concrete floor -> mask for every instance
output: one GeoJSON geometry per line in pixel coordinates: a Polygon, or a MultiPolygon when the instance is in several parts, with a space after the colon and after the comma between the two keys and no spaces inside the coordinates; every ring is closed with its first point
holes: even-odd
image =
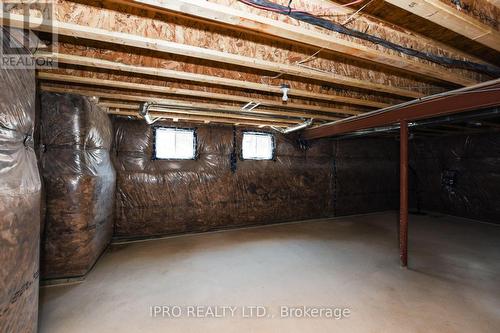
{"type": "Polygon", "coordinates": [[[271,332],[500,332],[500,227],[447,216],[410,216],[410,269],[400,269],[398,262],[395,212],[368,215],[194,235],[115,246],[105,254],[83,284],[41,288],[40,331],[46,332],[271,332]],[[280,306],[305,306],[347,308],[352,312],[349,317],[338,320],[329,318],[280,318],[280,306]],[[193,312],[187,317],[188,306],[237,306],[233,318],[228,310],[224,318],[207,318],[208,314],[221,315],[222,308],[200,308],[205,318],[192,318],[193,312]],[[151,317],[150,306],[181,306],[181,318],[151,317]],[[266,318],[243,318],[243,310],[248,316],[252,305],[265,307],[266,318]],[[220,311],[210,314],[209,309],[220,311]]]}

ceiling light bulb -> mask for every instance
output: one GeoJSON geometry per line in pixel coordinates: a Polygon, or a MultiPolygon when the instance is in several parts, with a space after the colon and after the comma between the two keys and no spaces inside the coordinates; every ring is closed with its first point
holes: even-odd
{"type": "Polygon", "coordinates": [[[282,92],[283,93],[282,100],[283,101],[285,102],[288,101],[288,92],[290,88],[290,85],[286,84],[282,84],[280,87],[280,89],[282,92]]]}

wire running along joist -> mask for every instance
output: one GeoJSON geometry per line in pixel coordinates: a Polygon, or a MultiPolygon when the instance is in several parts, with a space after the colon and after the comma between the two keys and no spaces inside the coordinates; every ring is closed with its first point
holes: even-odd
{"type": "Polygon", "coordinates": [[[336,32],[368,41],[399,52],[411,56],[436,63],[444,66],[469,70],[483,73],[495,78],[500,76],[500,69],[487,64],[482,64],[470,61],[455,59],[417,50],[399,45],[379,37],[356,30],[348,28],[340,24],[316,16],[305,11],[295,9],[291,7],[292,1],[289,1],[289,6],[285,6],[265,0],[237,0],[247,5],[260,9],[274,12],[285,15],[298,20],[336,32]]]}

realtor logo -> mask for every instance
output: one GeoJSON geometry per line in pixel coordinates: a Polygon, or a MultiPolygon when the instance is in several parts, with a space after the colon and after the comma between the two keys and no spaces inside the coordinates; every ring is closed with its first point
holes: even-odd
{"type": "Polygon", "coordinates": [[[0,0],[2,8],[1,16],[2,28],[0,31],[0,39],[2,46],[0,49],[0,67],[7,69],[15,69],[56,68],[57,64],[51,54],[57,53],[57,32],[53,24],[55,10],[56,0],[0,0]]]}

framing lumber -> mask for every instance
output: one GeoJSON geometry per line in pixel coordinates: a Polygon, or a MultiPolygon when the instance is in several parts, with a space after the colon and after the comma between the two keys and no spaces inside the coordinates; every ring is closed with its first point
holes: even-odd
{"type": "MultiPolygon", "coordinates": [[[[437,47],[452,54],[457,56],[457,58],[462,58],[479,63],[494,66],[496,66],[475,55],[466,52],[453,46],[448,45],[440,41],[413,31],[404,33],[405,37],[417,43],[423,43],[428,46],[432,46],[437,47]]],[[[357,13],[354,17],[355,21],[362,18],[368,19],[368,22],[375,24],[381,23],[385,24],[384,29],[390,33],[393,31],[400,32],[399,26],[395,27],[394,23],[388,21],[363,11],[357,13]]],[[[327,0],[334,5],[336,13],[350,16],[358,10],[348,7],[342,7],[342,4],[337,1],[339,0],[327,0]]]]}
{"type": "Polygon", "coordinates": [[[311,118],[321,120],[337,120],[341,118],[324,115],[295,112],[274,110],[256,108],[251,111],[245,111],[233,106],[185,101],[180,101],[168,99],[156,98],[145,96],[139,96],[127,94],[112,93],[100,91],[60,87],[49,86],[42,84],[41,87],[43,91],[59,93],[69,93],[87,96],[95,96],[102,98],[115,99],[120,101],[151,102],[173,107],[178,108],[194,109],[215,110],[222,112],[229,112],[253,115],[257,115],[282,116],[300,118],[311,118]]]}
{"type": "Polygon", "coordinates": [[[473,18],[438,0],[384,0],[388,3],[393,5],[450,30],[467,38],[482,44],[497,51],[500,51],[500,32],[489,26],[473,18]]]}
{"type": "MultiPolygon", "coordinates": [[[[189,81],[208,84],[217,85],[233,88],[247,89],[271,93],[282,94],[280,87],[257,83],[217,77],[208,75],[191,73],[166,69],[129,65],[111,61],[67,54],[39,52],[34,56],[45,59],[51,58],[60,63],[87,67],[104,69],[133,74],[143,74],[151,76],[172,79],[189,81]]],[[[379,102],[355,98],[317,93],[292,88],[289,91],[289,96],[295,96],[303,98],[308,98],[348,104],[354,104],[372,107],[381,107],[388,106],[388,104],[379,102]]]]}
{"type": "MultiPolygon", "coordinates": [[[[154,117],[160,117],[164,119],[171,119],[175,121],[181,121],[183,120],[193,122],[211,123],[209,122],[224,124],[237,125],[245,125],[263,127],[270,126],[283,127],[287,127],[291,125],[289,124],[276,122],[270,123],[260,121],[240,120],[225,118],[199,116],[187,114],[172,114],[165,112],[153,112],[150,114],[154,117]]],[[[126,116],[130,116],[134,117],[139,118],[137,112],[123,110],[117,109],[109,109],[107,112],[108,114],[126,116]]]]}
{"type": "Polygon", "coordinates": [[[344,40],[334,35],[330,35],[296,26],[224,6],[204,1],[185,0],[160,2],[156,0],[111,0],[120,3],[124,3],[138,8],[165,13],[174,13],[178,15],[191,17],[220,24],[235,30],[265,34],[269,36],[323,49],[324,50],[343,54],[352,58],[360,59],[395,69],[411,72],[418,75],[464,86],[472,85],[477,81],[452,72],[445,68],[426,64],[399,56],[385,53],[357,43],[344,40]]]}
{"type": "Polygon", "coordinates": [[[343,134],[365,129],[385,126],[397,123],[403,121],[413,121],[470,111],[480,110],[484,108],[500,106],[500,79],[496,79],[469,87],[430,96],[384,109],[370,112],[357,116],[351,117],[331,123],[315,127],[304,131],[304,139],[314,139],[343,134]]]}
{"type": "Polygon", "coordinates": [[[213,99],[245,103],[252,102],[261,104],[263,106],[277,107],[287,109],[294,109],[306,111],[345,114],[353,115],[362,113],[361,111],[335,108],[306,104],[290,103],[284,103],[277,101],[254,99],[244,96],[215,93],[203,91],[177,88],[120,81],[112,80],[107,80],[85,77],[60,74],[39,72],[36,77],[41,80],[90,85],[95,86],[103,86],[112,88],[134,90],[142,91],[150,93],[157,93],[184,96],[194,98],[213,99]]]}
{"type": "Polygon", "coordinates": [[[68,23],[57,21],[51,21],[31,16],[27,17],[11,14],[6,18],[2,12],[2,23],[18,28],[29,27],[34,30],[45,32],[57,31],[58,34],[62,35],[114,44],[125,45],[146,50],[189,57],[193,58],[238,66],[270,72],[280,73],[306,79],[310,79],[342,86],[405,97],[417,98],[423,95],[414,91],[377,83],[372,83],[366,80],[362,80],[320,70],[306,68],[296,65],[278,63],[204,48],[136,35],[112,31],[68,23]]]}
{"type": "MultiPolygon", "coordinates": [[[[172,109],[152,106],[148,109],[152,112],[166,113],[178,115],[190,115],[205,116],[209,117],[233,119],[237,121],[242,120],[260,121],[264,123],[270,123],[271,125],[276,122],[277,122],[289,125],[293,125],[301,122],[304,120],[298,119],[271,118],[254,116],[240,115],[228,113],[222,113],[206,111],[190,110],[184,110],[172,109]]],[[[108,108],[127,109],[139,111],[140,104],[134,103],[130,103],[108,102],[104,101],[97,104],[103,107],[108,108]]]]}

